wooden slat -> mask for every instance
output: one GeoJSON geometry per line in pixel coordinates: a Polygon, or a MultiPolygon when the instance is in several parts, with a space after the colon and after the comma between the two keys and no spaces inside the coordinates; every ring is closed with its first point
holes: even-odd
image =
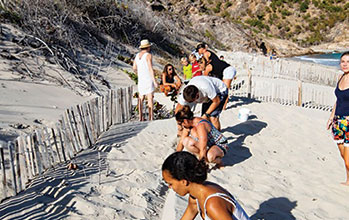
{"type": "Polygon", "coordinates": [[[52,130],[47,127],[46,126],[43,130],[42,134],[42,138],[44,143],[46,146],[47,151],[49,159],[51,162],[51,167],[58,163],[59,160],[58,159],[57,153],[53,150],[52,145],[51,131],[52,130]]]}
{"type": "Polygon", "coordinates": [[[122,120],[122,93],[121,88],[118,88],[117,91],[117,107],[118,123],[123,123],[122,120]]]}
{"type": "Polygon", "coordinates": [[[86,138],[85,131],[83,127],[82,120],[79,115],[78,111],[76,107],[72,107],[71,110],[72,117],[74,122],[76,126],[78,136],[80,143],[82,149],[86,149],[89,144],[86,138]]]}
{"type": "Polygon", "coordinates": [[[90,124],[89,122],[89,124],[91,129],[91,133],[93,138],[93,144],[95,144],[97,140],[97,135],[95,130],[95,126],[94,119],[91,109],[91,103],[89,100],[86,104],[85,102],[86,106],[86,110],[87,116],[89,119],[90,124]]]}
{"type": "Polygon", "coordinates": [[[28,181],[28,171],[27,167],[29,168],[27,165],[25,155],[24,136],[20,136],[17,138],[18,148],[18,160],[20,171],[21,186],[21,190],[25,189],[25,185],[28,181]]]}
{"type": "Polygon", "coordinates": [[[72,141],[70,137],[70,133],[69,135],[68,130],[66,127],[66,125],[64,117],[62,117],[62,120],[60,124],[61,133],[63,138],[64,149],[66,150],[66,154],[70,160],[71,159],[74,157],[74,156],[76,152],[75,152],[72,141]]]}
{"type": "Polygon", "coordinates": [[[2,175],[2,179],[1,183],[2,181],[3,191],[3,198],[7,198],[7,193],[8,191],[7,186],[6,169],[5,164],[4,147],[5,147],[3,142],[0,142],[0,151],[1,165],[2,175]]]}
{"type": "Polygon", "coordinates": [[[78,105],[75,107],[77,108],[77,112],[80,118],[82,127],[83,127],[86,142],[86,145],[87,143],[86,147],[90,147],[92,144],[92,143],[89,130],[87,126],[87,124],[83,109],[82,110],[82,106],[78,105]]]}
{"type": "Polygon", "coordinates": [[[12,184],[15,194],[17,194],[17,183],[16,176],[15,172],[16,173],[14,161],[14,151],[13,147],[14,147],[12,142],[10,140],[8,143],[9,156],[10,168],[11,170],[12,184]]]}
{"type": "Polygon", "coordinates": [[[28,136],[23,137],[22,142],[23,140],[23,147],[25,158],[27,169],[27,176],[28,182],[32,179],[34,174],[33,169],[35,169],[31,166],[33,166],[30,155],[29,145],[28,140],[30,140],[30,135],[26,135],[28,136]]]}
{"type": "Polygon", "coordinates": [[[112,90],[108,90],[108,130],[109,128],[112,124],[113,123],[112,120],[113,102],[113,95],[112,90]]]}
{"type": "Polygon", "coordinates": [[[42,134],[41,130],[38,129],[35,131],[38,145],[38,148],[42,159],[41,163],[42,163],[44,169],[46,169],[50,167],[51,165],[51,161],[48,155],[46,146],[44,144],[42,138],[42,134]]]}
{"type": "Polygon", "coordinates": [[[39,173],[38,166],[36,159],[36,154],[34,150],[34,134],[29,134],[27,137],[27,148],[29,155],[30,158],[31,168],[32,177],[39,173]]]}
{"type": "Polygon", "coordinates": [[[90,142],[90,146],[92,146],[95,142],[92,131],[90,119],[88,110],[87,103],[84,103],[81,107],[82,114],[85,119],[85,127],[87,128],[88,132],[88,134],[90,142]]]}
{"type": "Polygon", "coordinates": [[[54,148],[56,152],[56,157],[57,155],[58,160],[57,162],[61,163],[62,161],[60,153],[58,146],[56,133],[54,128],[51,128],[52,137],[53,141],[54,148]]]}
{"type": "Polygon", "coordinates": [[[76,136],[74,127],[73,126],[73,122],[72,122],[70,114],[69,109],[66,109],[65,113],[64,114],[65,119],[65,123],[67,131],[66,131],[69,135],[73,145],[74,152],[75,154],[79,152],[80,151],[80,147],[76,136]]]}
{"type": "Polygon", "coordinates": [[[18,140],[17,139],[13,142],[14,158],[15,167],[16,177],[16,181],[17,189],[16,193],[18,193],[23,190],[22,180],[21,175],[22,177],[21,169],[21,165],[19,155],[20,155],[19,148],[18,140]]]}
{"type": "Polygon", "coordinates": [[[62,152],[62,157],[65,163],[67,160],[68,155],[66,155],[66,152],[64,146],[64,140],[62,132],[61,133],[60,123],[57,123],[56,125],[57,137],[60,139],[58,139],[60,144],[61,154],[62,152]]]}
{"type": "Polygon", "coordinates": [[[83,149],[81,141],[78,132],[79,134],[79,131],[76,124],[73,113],[71,110],[67,109],[66,111],[67,113],[68,119],[69,117],[70,126],[75,142],[76,143],[78,152],[79,152],[83,149]]]}

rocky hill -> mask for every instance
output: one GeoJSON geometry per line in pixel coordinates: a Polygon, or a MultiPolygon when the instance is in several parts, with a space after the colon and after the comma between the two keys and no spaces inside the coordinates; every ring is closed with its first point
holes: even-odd
{"type": "Polygon", "coordinates": [[[108,83],[98,73],[98,69],[92,68],[90,64],[96,64],[96,60],[104,65],[111,65],[117,58],[129,64],[141,39],[147,38],[155,44],[153,48],[161,71],[160,66],[168,62],[177,63],[180,57],[189,53],[198,42],[206,42],[212,48],[227,50],[237,50],[262,53],[275,50],[279,56],[288,56],[328,49],[335,50],[349,47],[348,19],[349,5],[345,0],[302,1],[294,0],[239,0],[235,1],[219,0],[181,0],[106,0],[102,1],[92,0],[68,1],[44,0],[40,1],[32,0],[0,0],[0,18],[3,23],[10,23],[26,33],[23,37],[16,37],[12,38],[13,43],[17,44],[18,48],[31,47],[31,55],[45,56],[48,62],[57,64],[84,82],[91,91],[96,91],[93,80],[97,79],[108,88],[108,83]]]}

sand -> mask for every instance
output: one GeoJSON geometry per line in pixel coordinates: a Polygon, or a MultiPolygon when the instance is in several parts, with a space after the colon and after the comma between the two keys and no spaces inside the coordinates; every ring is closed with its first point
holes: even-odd
{"type": "MultiPolygon", "coordinates": [[[[324,128],[329,112],[270,103],[259,103],[252,100],[234,98],[228,105],[228,110],[222,113],[221,120],[224,134],[229,140],[229,151],[224,160],[226,165],[223,169],[210,171],[209,180],[218,183],[230,191],[253,219],[347,219],[347,198],[349,188],[339,184],[345,177],[343,162],[329,132],[324,128]],[[238,119],[238,110],[243,107],[250,109],[252,113],[248,121],[242,123],[238,119]]],[[[176,128],[174,118],[150,122],[134,123],[114,126],[100,138],[98,145],[85,159],[83,155],[75,161],[80,167],[86,167],[75,172],[59,168],[62,173],[57,170],[46,175],[46,183],[38,184],[34,194],[38,197],[30,197],[27,192],[2,203],[0,208],[1,216],[15,208],[21,212],[6,214],[5,219],[15,217],[19,219],[32,213],[40,213],[47,219],[56,216],[68,219],[179,219],[186,206],[186,199],[177,196],[164,185],[161,175],[161,163],[174,149],[176,142],[176,128]],[[98,149],[102,151],[101,175],[98,171],[98,149]],[[31,206],[24,202],[30,198],[31,206]]]]}
{"type": "MultiPolygon", "coordinates": [[[[229,142],[229,151],[223,161],[226,165],[223,169],[210,171],[208,179],[221,185],[230,191],[241,204],[252,219],[284,220],[301,219],[309,220],[326,219],[348,219],[347,201],[349,188],[339,184],[346,179],[343,161],[329,131],[324,128],[330,112],[271,103],[262,103],[244,98],[232,98],[228,105],[228,109],[221,114],[222,129],[229,142]],[[242,123],[238,119],[238,110],[247,107],[252,113],[248,121],[242,123]]],[[[161,165],[165,158],[174,151],[177,141],[175,120],[171,118],[149,122],[132,122],[114,126],[102,135],[95,147],[83,152],[72,162],[78,164],[79,170],[68,170],[65,164],[50,170],[33,181],[27,190],[14,197],[0,203],[0,219],[159,219],[166,220],[179,219],[186,207],[186,198],[179,197],[163,183],[161,173],[161,165]]],[[[0,81],[0,139],[7,140],[18,134],[10,126],[18,123],[32,127],[46,125],[55,122],[64,109],[74,104],[81,103],[92,97],[87,93],[82,95],[66,87],[46,81],[36,81],[24,80],[19,76],[5,70],[5,64],[1,62],[0,81]]],[[[110,67],[101,70],[102,74],[111,81],[113,87],[131,85],[132,81],[123,74],[119,68],[110,67]]],[[[154,98],[171,110],[173,106],[169,99],[158,93],[154,98]]],[[[126,65],[121,68],[131,69],[126,65]]]]}

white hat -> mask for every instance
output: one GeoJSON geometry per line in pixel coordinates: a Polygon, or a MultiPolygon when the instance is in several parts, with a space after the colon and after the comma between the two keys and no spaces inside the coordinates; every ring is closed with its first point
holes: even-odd
{"type": "Polygon", "coordinates": [[[139,47],[140,49],[145,48],[147,48],[151,46],[152,45],[149,41],[148,39],[144,39],[143,41],[142,39],[139,47]]]}

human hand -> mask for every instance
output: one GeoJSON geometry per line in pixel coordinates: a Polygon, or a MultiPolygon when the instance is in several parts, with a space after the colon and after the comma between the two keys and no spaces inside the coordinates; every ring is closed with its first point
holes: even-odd
{"type": "Polygon", "coordinates": [[[158,88],[158,83],[156,82],[154,82],[154,87],[157,88],[158,88]]]}
{"type": "Polygon", "coordinates": [[[327,125],[327,130],[329,130],[333,123],[333,119],[331,117],[329,120],[328,118],[327,125]]]}

